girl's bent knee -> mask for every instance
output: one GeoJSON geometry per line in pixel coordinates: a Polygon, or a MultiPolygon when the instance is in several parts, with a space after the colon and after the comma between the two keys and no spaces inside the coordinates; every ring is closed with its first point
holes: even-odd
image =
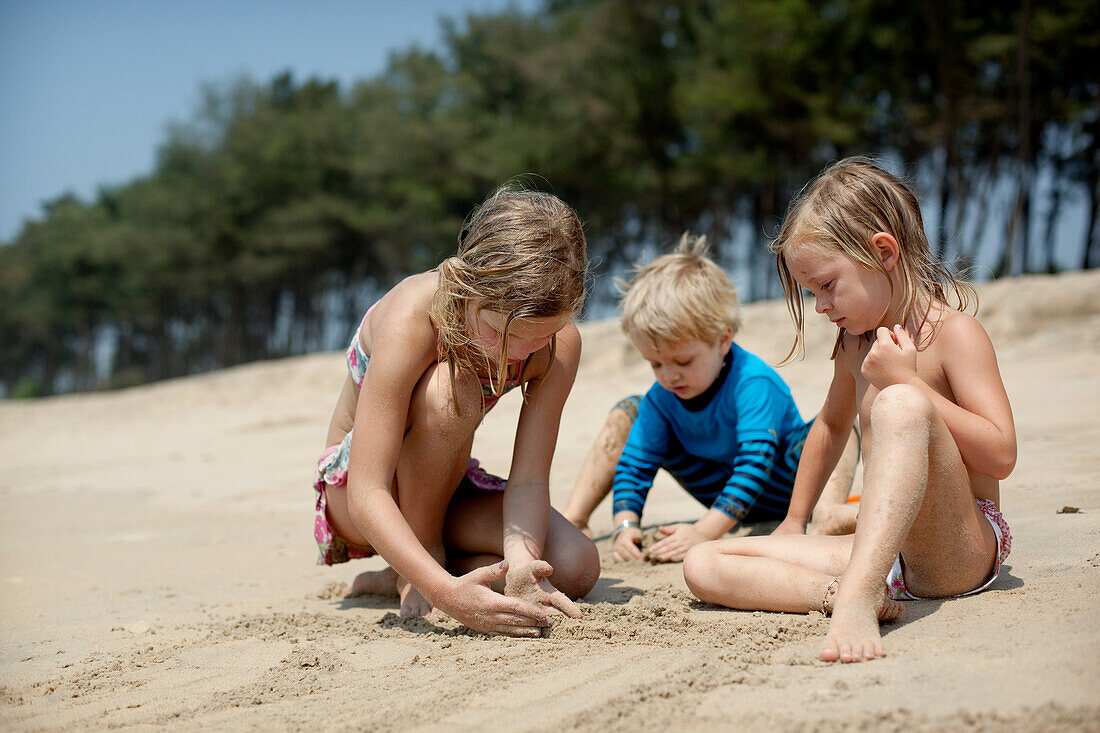
{"type": "Polygon", "coordinates": [[[600,575],[600,561],[597,547],[585,537],[583,542],[579,541],[570,544],[553,562],[554,572],[551,579],[554,586],[571,598],[576,599],[584,596],[593,588],[600,575]]]}
{"type": "Polygon", "coordinates": [[[930,419],[935,412],[935,407],[929,398],[919,388],[906,384],[894,384],[886,387],[880,391],[873,401],[871,411],[872,423],[895,422],[911,423],[915,421],[930,419]]]}
{"type": "Polygon", "coordinates": [[[689,549],[683,560],[683,570],[685,581],[690,591],[701,600],[710,601],[712,594],[713,571],[716,559],[716,555],[709,543],[702,543],[689,549]]]}

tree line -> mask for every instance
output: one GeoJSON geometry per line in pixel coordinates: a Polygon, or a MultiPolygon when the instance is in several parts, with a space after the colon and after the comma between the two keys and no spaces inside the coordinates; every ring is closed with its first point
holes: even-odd
{"type": "Polygon", "coordinates": [[[444,22],[440,50],[407,49],[392,55],[384,72],[346,89],[325,79],[297,80],[288,72],[262,84],[248,79],[207,86],[191,120],[171,126],[150,174],[100,191],[92,202],[65,195],[44,205],[43,218],[26,224],[0,254],[0,383],[9,397],[129,385],[271,357],[332,348],[350,332],[371,297],[403,274],[431,267],[453,250],[464,216],[489,190],[523,172],[576,207],[584,218],[597,273],[621,269],[647,247],[670,243],[685,227],[709,234],[722,264],[738,272],[744,300],[775,294],[773,264],[765,247],[792,196],[830,160],[856,153],[880,154],[907,163],[935,220],[930,240],[939,254],[962,268],[976,261],[978,243],[995,232],[995,275],[1052,269],[1060,213],[1074,201],[1087,212],[1076,267],[1095,266],[1100,257],[1096,225],[1100,170],[1100,17],[1092,0],[900,2],[885,0],[547,0],[533,13],[511,10],[444,22]]]}

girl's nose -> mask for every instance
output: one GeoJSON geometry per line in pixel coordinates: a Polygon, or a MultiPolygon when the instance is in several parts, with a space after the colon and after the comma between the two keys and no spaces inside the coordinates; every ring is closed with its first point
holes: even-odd
{"type": "Polygon", "coordinates": [[[824,301],[820,297],[815,297],[815,309],[818,314],[824,314],[828,308],[824,301]]]}

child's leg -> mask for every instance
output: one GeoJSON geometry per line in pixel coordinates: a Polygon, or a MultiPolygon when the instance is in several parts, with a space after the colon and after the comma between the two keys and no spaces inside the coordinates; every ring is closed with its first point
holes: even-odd
{"type": "MultiPolygon", "coordinates": [[[[836,577],[842,573],[848,561],[852,540],[851,536],[773,535],[769,536],[732,538],[703,543],[689,550],[684,562],[684,575],[690,590],[701,600],[737,609],[803,613],[821,609],[831,614],[836,577]]],[[[885,598],[885,585],[880,595],[879,620],[893,620],[900,616],[903,609],[900,603],[885,598]]]]}
{"type": "MultiPolygon", "coordinates": [[[[449,369],[436,365],[427,371],[414,391],[409,410],[409,420],[395,476],[396,501],[411,529],[424,546],[442,565],[446,565],[443,529],[447,508],[464,475],[468,464],[475,431],[482,419],[482,392],[480,382],[471,375],[456,374],[455,391],[451,389],[449,369]],[[456,393],[459,401],[457,405],[454,400],[456,393]]],[[[431,607],[415,589],[402,592],[402,615],[425,615],[431,607]]]]}
{"type": "Polygon", "coordinates": [[[843,452],[827,482],[813,510],[810,530],[813,534],[834,535],[850,534],[854,532],[856,515],[859,509],[858,504],[846,503],[852,485],[859,456],[859,441],[856,433],[853,429],[843,452]]]}
{"type": "MultiPolygon", "coordinates": [[[[449,502],[465,471],[469,458],[474,432],[481,419],[481,385],[473,376],[458,374],[456,380],[457,406],[451,389],[449,369],[435,365],[427,370],[414,390],[410,403],[408,420],[394,480],[394,498],[409,526],[425,548],[441,563],[445,561],[442,537],[443,522],[449,502]]],[[[402,598],[402,615],[423,615],[431,609],[422,597],[390,569],[362,573],[353,584],[352,592],[374,592],[388,581],[394,581],[402,598]]],[[[364,546],[368,542],[350,519],[346,487],[328,493],[328,514],[334,527],[348,542],[364,546]]],[[[357,431],[353,440],[369,439],[369,435],[357,431]]]]}
{"type": "Polygon", "coordinates": [[[636,405],[632,414],[623,406],[625,399],[612,409],[584,460],[562,514],[566,518],[591,538],[591,533],[588,529],[588,522],[592,513],[611,490],[615,469],[624,447],[636,414],[636,405]]]}
{"type": "MultiPolygon", "coordinates": [[[[478,490],[465,490],[455,495],[447,514],[444,535],[449,560],[456,573],[465,573],[477,567],[501,561],[503,551],[503,492],[490,492],[478,490]]],[[[560,514],[551,508],[547,533],[542,556],[555,570],[549,580],[554,587],[572,599],[582,597],[591,590],[599,576],[600,568],[599,554],[591,540],[560,514]]],[[[503,581],[494,589],[503,591],[503,581]]]]}
{"type": "Polygon", "coordinates": [[[822,607],[822,600],[833,578],[841,574],[847,564],[851,546],[851,537],[788,535],[729,538],[706,542],[690,549],[684,560],[684,577],[691,592],[702,600],[736,609],[805,613],[822,607]]]}
{"type": "Polygon", "coordinates": [[[990,573],[997,544],[992,531],[974,501],[966,468],[946,424],[926,395],[917,388],[906,385],[894,385],[881,391],[871,407],[871,447],[866,469],[859,522],[853,539],[850,563],[842,576],[835,601],[835,610],[821,654],[823,660],[857,661],[885,655],[876,619],[884,579],[900,551],[907,564],[906,578],[916,596],[950,596],[976,587],[990,573]]]}

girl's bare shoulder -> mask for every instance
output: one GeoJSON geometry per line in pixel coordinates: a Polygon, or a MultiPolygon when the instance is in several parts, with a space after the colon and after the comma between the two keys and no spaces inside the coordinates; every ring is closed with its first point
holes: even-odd
{"type": "Polygon", "coordinates": [[[932,338],[926,344],[919,347],[920,359],[926,363],[934,362],[948,375],[955,373],[960,369],[969,371],[976,363],[995,363],[996,359],[995,351],[990,338],[981,322],[973,315],[944,306],[936,318],[932,332],[932,338]]]}
{"type": "Polygon", "coordinates": [[[567,353],[579,357],[581,346],[581,337],[579,329],[575,322],[571,320],[556,335],[559,349],[564,347],[567,353]]]}
{"type": "Polygon", "coordinates": [[[953,349],[964,348],[990,342],[989,336],[984,327],[975,316],[947,306],[942,306],[936,316],[934,327],[934,342],[941,342],[943,346],[953,349]]]}
{"type": "MultiPolygon", "coordinates": [[[[575,322],[571,321],[556,334],[555,360],[563,363],[574,371],[579,363],[581,345],[581,339],[579,330],[575,322]]],[[[545,346],[537,352],[531,355],[529,364],[524,374],[525,380],[534,380],[545,376],[549,371],[551,366],[549,346],[545,346]]]]}
{"type": "Polygon", "coordinates": [[[378,310],[386,314],[386,318],[391,314],[400,317],[408,315],[410,312],[426,314],[438,285],[437,273],[433,270],[406,277],[393,286],[378,302],[378,310]]]}
{"type": "Polygon", "coordinates": [[[413,343],[431,344],[434,350],[435,332],[428,312],[437,287],[437,276],[433,270],[404,278],[379,299],[363,323],[360,333],[361,343],[368,348],[368,353],[373,350],[374,345],[384,334],[386,338],[395,337],[413,343]]]}

